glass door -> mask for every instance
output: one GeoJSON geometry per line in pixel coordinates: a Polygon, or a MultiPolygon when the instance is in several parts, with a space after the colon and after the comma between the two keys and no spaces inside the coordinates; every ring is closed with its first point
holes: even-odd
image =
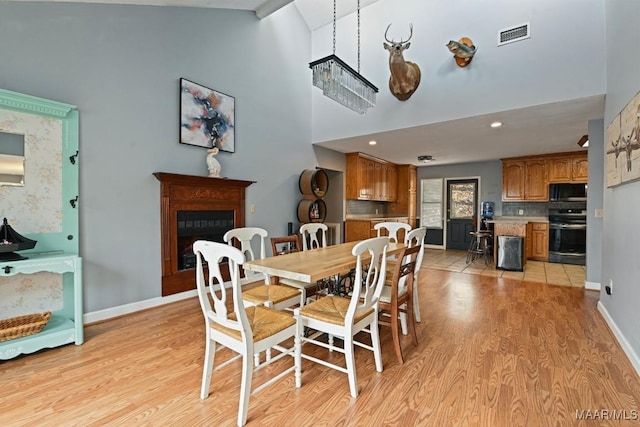
{"type": "Polygon", "coordinates": [[[447,180],[447,208],[446,212],[447,230],[447,236],[446,249],[459,249],[464,250],[468,249],[471,239],[470,232],[475,230],[477,218],[476,215],[477,209],[478,179],[471,179],[447,180]]]}

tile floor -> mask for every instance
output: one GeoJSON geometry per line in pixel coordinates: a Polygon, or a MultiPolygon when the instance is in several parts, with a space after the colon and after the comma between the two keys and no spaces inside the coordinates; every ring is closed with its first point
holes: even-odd
{"type": "Polygon", "coordinates": [[[426,248],[422,267],[472,274],[516,279],[572,287],[585,287],[585,267],[579,265],[561,264],[527,260],[524,272],[508,271],[498,269],[491,263],[487,267],[482,259],[478,259],[471,263],[466,264],[467,252],[458,250],[445,250],[426,248]]]}

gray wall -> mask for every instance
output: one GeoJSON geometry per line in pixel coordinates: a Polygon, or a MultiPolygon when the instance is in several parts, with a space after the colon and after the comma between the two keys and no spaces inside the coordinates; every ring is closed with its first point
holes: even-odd
{"type": "MultiPolygon", "coordinates": [[[[380,88],[377,105],[364,115],[347,114],[318,90],[313,91],[313,141],[317,142],[415,126],[605,93],[604,54],[604,0],[490,0],[480,1],[458,0],[380,0],[361,10],[361,69],[363,76],[380,88]],[[390,22],[389,38],[408,38],[409,26],[413,22],[413,35],[409,49],[404,52],[404,58],[420,65],[422,75],[420,86],[408,102],[398,101],[388,90],[389,68],[389,53],[383,48],[384,30],[390,22]],[[468,36],[478,48],[474,61],[464,69],[458,68],[445,45],[451,39],[456,40],[468,36]],[[527,22],[531,24],[531,38],[525,41],[496,47],[499,31],[527,22]]],[[[355,14],[337,21],[336,54],[354,68],[357,64],[357,24],[355,14]]],[[[330,54],[332,46],[332,24],[312,32],[312,59],[318,59],[330,54]]]]}
{"type": "MultiPolygon", "coordinates": [[[[613,292],[610,297],[601,291],[601,301],[637,356],[640,354],[640,312],[637,305],[640,300],[640,287],[639,283],[640,271],[640,227],[638,227],[638,212],[640,212],[640,182],[635,182],[604,190],[604,203],[605,213],[603,225],[603,249],[601,282],[603,287],[613,280],[613,292]]],[[[628,54],[627,47],[629,42],[640,39],[640,2],[629,0],[607,0],[606,5],[606,60],[607,92],[604,123],[606,127],[640,89],[640,56],[628,54]]]]}
{"type": "Polygon", "coordinates": [[[470,177],[480,176],[480,188],[479,201],[493,201],[495,204],[494,212],[496,216],[502,215],[502,204],[501,200],[502,188],[502,170],[501,161],[497,160],[496,161],[471,163],[453,165],[437,166],[425,166],[417,168],[418,188],[417,216],[420,217],[421,197],[421,192],[420,180],[430,178],[447,178],[470,177]]]}
{"type": "Polygon", "coordinates": [[[0,88],[77,105],[80,116],[80,244],[84,265],[85,313],[160,296],[161,292],[159,183],[151,173],[158,171],[206,176],[205,149],[179,144],[179,79],[183,77],[236,97],[236,152],[218,154],[224,177],[256,181],[247,191],[247,205],[256,204],[256,214],[247,213],[247,224],[265,227],[271,235],[285,234],[288,221],[295,221],[299,196],[298,178],[301,171],[318,165],[310,142],[311,128],[310,75],[307,67],[310,55],[310,33],[295,8],[286,8],[260,22],[253,12],[209,9],[85,4],[0,2],[0,88]]]}
{"type": "Polygon", "coordinates": [[[602,264],[602,234],[603,222],[602,218],[596,218],[595,213],[596,209],[602,210],[603,206],[604,164],[604,120],[589,120],[589,141],[588,156],[589,162],[587,196],[587,241],[586,270],[586,281],[595,284],[601,284],[602,264]]]}

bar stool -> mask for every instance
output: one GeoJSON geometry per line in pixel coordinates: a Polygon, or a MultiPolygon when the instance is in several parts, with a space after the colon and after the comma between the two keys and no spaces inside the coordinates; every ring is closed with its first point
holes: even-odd
{"type": "Polygon", "coordinates": [[[480,257],[484,258],[485,265],[488,266],[492,258],[491,247],[491,243],[492,233],[488,231],[473,231],[469,233],[472,236],[467,255],[466,262],[468,264],[473,262],[480,257]]]}

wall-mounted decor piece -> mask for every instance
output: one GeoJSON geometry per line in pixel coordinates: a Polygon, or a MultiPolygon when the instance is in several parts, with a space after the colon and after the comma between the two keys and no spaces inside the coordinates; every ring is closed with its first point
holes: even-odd
{"type": "Polygon", "coordinates": [[[234,153],[235,149],[235,98],[230,96],[182,78],[180,82],[180,114],[181,118],[180,131],[180,143],[209,148],[215,147],[222,151],[234,153]]]}
{"type": "Polygon", "coordinates": [[[477,50],[476,46],[473,44],[472,40],[466,37],[464,37],[456,41],[450,40],[446,45],[450,52],[453,53],[456,64],[461,67],[466,67],[472,60],[477,50]]]}
{"type": "Polygon", "coordinates": [[[410,61],[405,61],[402,52],[410,47],[410,40],[412,36],[412,23],[410,26],[410,33],[409,37],[406,41],[402,39],[398,42],[389,39],[387,36],[391,24],[389,24],[385,32],[385,37],[386,43],[383,43],[383,47],[390,52],[389,61],[389,66],[391,74],[389,81],[389,88],[392,94],[399,100],[404,101],[410,98],[419,85],[421,78],[421,73],[418,65],[410,61]]]}
{"type": "Polygon", "coordinates": [[[612,121],[607,128],[606,137],[606,161],[607,187],[611,187],[640,179],[640,92],[638,92],[628,104],[624,108],[612,121]]]}

